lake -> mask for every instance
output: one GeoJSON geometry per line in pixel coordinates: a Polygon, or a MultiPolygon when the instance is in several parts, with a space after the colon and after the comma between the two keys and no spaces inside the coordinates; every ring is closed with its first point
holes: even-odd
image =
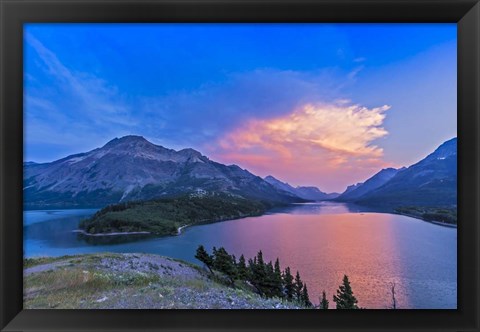
{"type": "Polygon", "coordinates": [[[433,309],[457,309],[457,230],[404,216],[384,213],[370,212],[344,204],[322,202],[307,204],[298,204],[270,212],[266,215],[185,228],[180,236],[139,240],[134,242],[111,244],[92,244],[71,230],[77,229],[79,221],[93,214],[97,210],[66,210],[24,211],[24,257],[53,256],[100,252],[152,253],[181,259],[199,264],[194,257],[196,248],[202,243],[210,253],[212,246],[223,247],[238,257],[243,253],[247,259],[262,250],[266,261],[279,257],[282,268],[289,265],[294,273],[298,270],[302,278],[307,283],[311,301],[317,303],[322,291],[326,291],[330,306],[334,306],[332,297],[342,280],[344,274],[348,275],[355,295],[361,307],[385,309],[391,305],[391,284],[395,284],[397,304],[398,308],[433,309]]]}

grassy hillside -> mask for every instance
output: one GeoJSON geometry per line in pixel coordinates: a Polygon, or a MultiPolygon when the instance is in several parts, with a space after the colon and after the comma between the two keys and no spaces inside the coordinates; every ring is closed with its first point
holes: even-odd
{"type": "Polygon", "coordinates": [[[80,224],[80,228],[91,234],[119,232],[149,232],[157,236],[176,235],[180,226],[220,221],[263,214],[269,206],[264,203],[246,199],[241,197],[224,194],[204,194],[202,195],[193,195],[142,202],[132,202],[109,206],[99,211],[89,219],[83,220],[80,224]]]}
{"type": "Polygon", "coordinates": [[[209,277],[208,273],[194,265],[162,256],[142,254],[95,254],[91,255],[68,256],[56,258],[41,258],[24,260],[24,309],[48,308],[67,309],[219,309],[293,309],[304,308],[297,304],[276,298],[266,299],[255,293],[248,286],[233,288],[209,277]]]}

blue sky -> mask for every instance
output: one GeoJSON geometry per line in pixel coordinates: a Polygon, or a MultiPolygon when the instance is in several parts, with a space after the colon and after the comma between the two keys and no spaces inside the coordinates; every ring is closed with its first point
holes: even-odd
{"type": "Polygon", "coordinates": [[[272,174],[296,185],[314,184],[327,191],[342,191],[346,185],[363,180],[383,167],[410,165],[423,157],[444,141],[456,135],[456,24],[129,24],[26,24],[25,29],[24,55],[25,161],[45,162],[101,146],[113,138],[129,134],[140,134],[155,143],[171,148],[193,147],[213,159],[229,164],[235,163],[260,175],[272,174]],[[275,169],[280,162],[286,167],[275,169]]]}

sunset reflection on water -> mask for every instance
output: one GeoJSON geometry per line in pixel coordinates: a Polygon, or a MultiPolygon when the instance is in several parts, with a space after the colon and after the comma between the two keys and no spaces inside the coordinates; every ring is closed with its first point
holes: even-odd
{"type": "Polygon", "coordinates": [[[271,212],[265,215],[186,228],[181,236],[159,238],[109,245],[104,244],[92,245],[83,241],[71,232],[85,216],[80,213],[75,217],[70,211],[56,211],[47,222],[41,212],[28,211],[25,215],[27,225],[24,229],[25,257],[40,256],[53,256],[97,252],[141,252],[158,254],[190,261],[199,264],[194,257],[196,248],[202,243],[210,252],[213,246],[224,247],[238,258],[243,253],[248,260],[262,249],[265,259],[274,260],[279,257],[282,268],[290,266],[293,273],[300,272],[302,278],[307,284],[311,300],[316,303],[323,290],[327,292],[331,307],[336,306],[331,299],[341,282],[344,274],[348,274],[355,295],[361,307],[385,309],[391,306],[391,285],[395,283],[397,306],[401,308],[457,308],[457,230],[394,214],[366,212],[360,208],[336,203],[313,203],[296,205],[271,212]]]}
{"type": "Polygon", "coordinates": [[[402,216],[376,213],[341,213],[345,210],[332,214],[311,215],[305,214],[284,214],[280,213],[256,218],[249,218],[240,223],[232,222],[221,235],[225,247],[236,254],[244,253],[248,257],[254,256],[257,249],[262,249],[266,259],[273,260],[278,256],[283,266],[290,266],[293,271],[299,270],[303,279],[307,282],[311,299],[318,303],[318,297],[324,289],[332,306],[332,297],[341,282],[343,275],[347,274],[360,305],[367,308],[388,308],[391,304],[391,285],[395,284],[397,307],[414,308],[429,307],[427,303],[422,303],[417,288],[425,288],[433,293],[424,295],[434,297],[438,295],[436,288],[448,294],[451,299],[445,306],[456,307],[456,230],[430,224],[402,216]]]}

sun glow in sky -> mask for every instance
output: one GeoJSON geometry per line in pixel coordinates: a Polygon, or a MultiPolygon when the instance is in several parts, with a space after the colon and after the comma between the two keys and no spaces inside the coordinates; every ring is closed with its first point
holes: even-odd
{"type": "Polygon", "coordinates": [[[335,186],[338,176],[351,183],[366,176],[365,172],[377,171],[387,164],[382,160],[383,149],[372,143],[376,140],[389,134],[382,126],[388,106],[370,109],[356,105],[307,105],[281,117],[262,120],[252,119],[225,135],[211,150],[218,160],[226,162],[234,160],[250,169],[256,169],[260,175],[265,176],[272,172],[272,165],[275,165],[275,175],[290,182],[312,183],[312,179],[322,179],[323,186],[335,186]]]}
{"type": "Polygon", "coordinates": [[[272,175],[293,185],[314,185],[325,191],[343,191],[347,185],[362,181],[385,167],[407,166],[424,157],[440,144],[456,135],[456,24],[122,24],[27,24],[25,28],[24,86],[25,124],[25,161],[44,162],[97,148],[113,138],[131,134],[141,135],[156,144],[175,149],[193,147],[214,160],[227,164],[236,164],[260,176],[272,175]]]}

